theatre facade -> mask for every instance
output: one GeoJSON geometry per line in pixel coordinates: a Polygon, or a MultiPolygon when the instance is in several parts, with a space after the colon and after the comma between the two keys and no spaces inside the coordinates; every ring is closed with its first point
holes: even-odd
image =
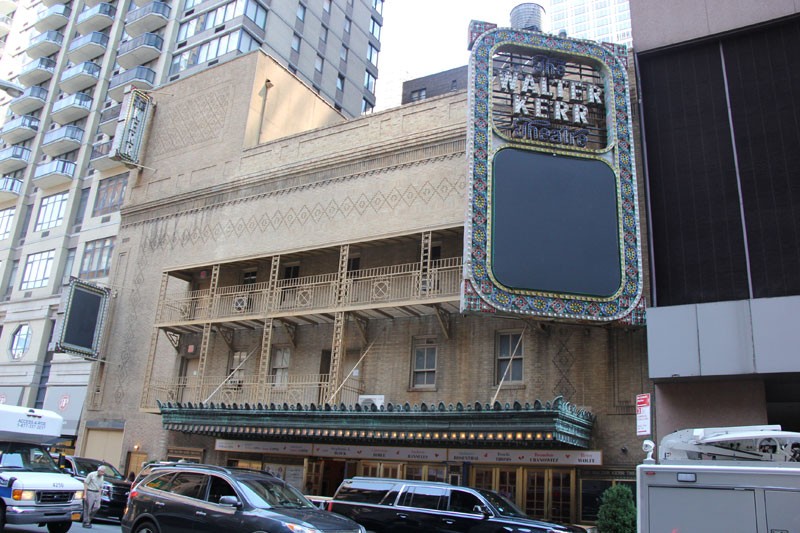
{"type": "Polygon", "coordinates": [[[132,172],[113,264],[109,327],[100,361],[96,363],[78,446],[114,450],[126,471],[136,471],[145,460],[183,459],[273,471],[308,493],[330,496],[344,477],[358,475],[437,480],[493,489],[507,494],[533,517],[569,522],[595,521],[600,492],[615,483],[633,483],[635,465],[644,457],[636,430],[636,394],[649,392],[645,332],[637,312],[591,320],[508,312],[483,299],[464,258],[474,230],[464,222],[472,200],[467,127],[468,95],[458,92],[347,121],[282,67],[258,50],[152,92],[155,110],[144,130],[140,159],[132,172]]]}

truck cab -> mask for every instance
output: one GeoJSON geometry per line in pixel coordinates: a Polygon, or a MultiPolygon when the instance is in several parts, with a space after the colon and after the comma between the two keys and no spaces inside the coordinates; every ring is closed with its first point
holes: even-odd
{"type": "Polygon", "coordinates": [[[83,499],[83,484],[61,471],[49,453],[46,446],[60,440],[63,420],[58,414],[49,411],[13,406],[0,405],[0,531],[8,524],[35,524],[46,527],[50,533],[64,533],[69,530],[73,522],[81,519],[83,499]]]}

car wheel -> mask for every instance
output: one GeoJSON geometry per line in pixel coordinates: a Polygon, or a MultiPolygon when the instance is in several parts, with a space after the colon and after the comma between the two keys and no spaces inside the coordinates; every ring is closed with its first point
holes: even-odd
{"type": "Polygon", "coordinates": [[[133,531],[133,533],[158,533],[158,529],[153,522],[146,521],[137,525],[133,531]]]}
{"type": "Polygon", "coordinates": [[[5,505],[1,504],[0,504],[0,532],[4,531],[5,527],[6,517],[5,513],[6,509],[5,510],[5,505]]]}
{"type": "Polygon", "coordinates": [[[49,533],[65,533],[72,527],[72,522],[68,521],[63,522],[52,522],[47,524],[47,528],[49,533]]]}

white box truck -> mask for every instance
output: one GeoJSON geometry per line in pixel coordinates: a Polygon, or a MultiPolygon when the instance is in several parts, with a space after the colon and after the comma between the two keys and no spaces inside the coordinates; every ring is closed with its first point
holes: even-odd
{"type": "MultiPolygon", "coordinates": [[[[779,426],[748,426],[743,427],[709,428],[685,430],[671,434],[664,438],[659,449],[659,465],[650,456],[637,469],[637,533],[706,533],[710,531],[732,533],[800,533],[800,465],[797,452],[800,448],[800,433],[783,432],[779,426]]],[[[644,451],[652,453],[653,444],[645,440],[644,451]]]]}
{"type": "Polygon", "coordinates": [[[60,470],[45,446],[60,441],[63,422],[63,418],[54,412],[15,406],[0,405],[0,532],[4,529],[6,524],[34,524],[47,527],[50,533],[64,533],[69,530],[73,522],[81,519],[83,500],[83,484],[60,470]]]}

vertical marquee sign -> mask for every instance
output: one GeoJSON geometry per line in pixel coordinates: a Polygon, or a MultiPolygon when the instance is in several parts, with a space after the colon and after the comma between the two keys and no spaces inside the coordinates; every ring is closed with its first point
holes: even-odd
{"type": "Polygon", "coordinates": [[[638,207],[631,127],[630,97],[625,62],[611,50],[597,43],[553,36],[533,31],[497,28],[483,32],[473,45],[469,68],[469,122],[468,126],[469,200],[465,230],[464,284],[461,301],[462,311],[502,312],[577,321],[603,321],[626,320],[642,299],[642,272],[638,207]]]}

